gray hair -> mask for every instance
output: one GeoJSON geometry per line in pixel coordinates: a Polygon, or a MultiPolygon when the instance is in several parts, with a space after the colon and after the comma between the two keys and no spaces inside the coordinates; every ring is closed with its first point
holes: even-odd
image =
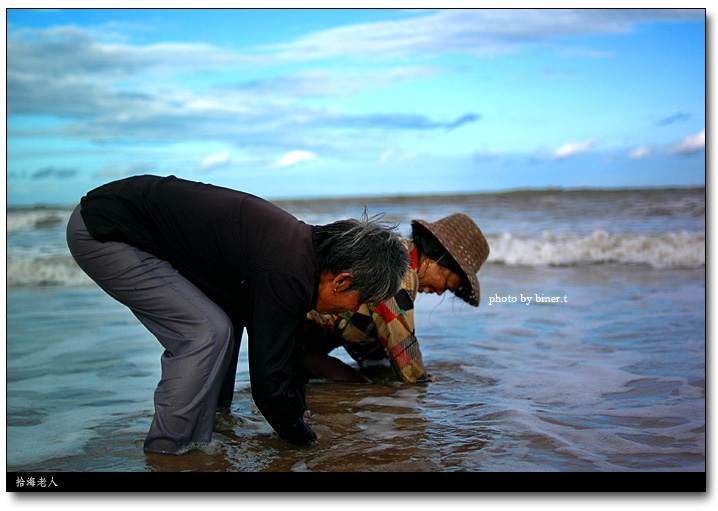
{"type": "Polygon", "coordinates": [[[361,220],[350,219],[337,221],[330,224],[316,227],[314,240],[319,260],[320,271],[330,271],[335,274],[346,272],[352,274],[352,282],[348,290],[355,290],[359,292],[361,303],[381,301],[391,298],[398,292],[409,265],[409,257],[406,249],[395,229],[396,225],[381,222],[381,215],[369,218],[365,210],[361,220]]]}

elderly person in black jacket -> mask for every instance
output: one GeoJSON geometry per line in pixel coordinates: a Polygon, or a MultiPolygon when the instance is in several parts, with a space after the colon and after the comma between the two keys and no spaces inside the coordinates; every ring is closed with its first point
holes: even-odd
{"type": "Polygon", "coordinates": [[[386,299],[397,293],[410,261],[397,233],[377,222],[346,220],[323,226],[308,225],[263,199],[238,191],[171,177],[136,176],[101,186],[84,196],[68,222],[68,246],[77,263],[103,290],[122,303],[155,335],[165,350],[161,358],[162,377],[155,392],[155,414],[143,448],[150,453],[179,454],[211,440],[215,411],[229,409],[233,392],[240,338],[244,327],[248,332],[250,378],[254,403],[281,438],[300,445],[316,441],[316,434],[304,423],[306,374],[301,363],[301,328],[308,310],[337,314],[357,309],[361,303],[386,299]]]}

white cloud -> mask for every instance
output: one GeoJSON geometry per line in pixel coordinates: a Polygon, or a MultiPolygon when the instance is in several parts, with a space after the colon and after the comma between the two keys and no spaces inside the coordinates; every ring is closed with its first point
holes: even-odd
{"type": "Polygon", "coordinates": [[[681,141],[670,148],[669,153],[673,154],[684,155],[693,154],[705,149],[705,130],[691,136],[688,136],[681,141]]]}
{"type": "Polygon", "coordinates": [[[641,159],[646,157],[655,152],[659,152],[663,154],[670,154],[682,156],[691,155],[701,151],[705,149],[705,129],[696,134],[688,136],[679,142],[669,146],[659,146],[655,147],[643,146],[636,149],[629,153],[629,159],[641,159]]]}
{"type": "Polygon", "coordinates": [[[230,155],[228,151],[224,151],[207,156],[202,161],[199,170],[201,172],[208,172],[220,167],[227,165],[230,161],[230,155]]]}
{"type": "Polygon", "coordinates": [[[393,156],[395,152],[393,148],[387,148],[381,153],[380,158],[380,163],[385,164],[389,162],[393,156]]]}
{"type": "Polygon", "coordinates": [[[317,158],[315,154],[311,152],[303,150],[294,150],[289,152],[284,155],[276,162],[275,167],[284,167],[296,164],[305,161],[313,160],[317,158]]]}
{"type": "Polygon", "coordinates": [[[626,33],[632,31],[637,23],[661,21],[667,22],[705,19],[704,10],[657,9],[450,9],[427,14],[420,12],[415,16],[396,21],[355,24],[312,33],[286,44],[269,46],[270,50],[276,51],[275,57],[287,60],[307,60],[336,57],[357,56],[364,58],[368,56],[392,57],[414,54],[420,55],[441,52],[461,52],[484,54],[512,51],[525,46],[555,39],[562,36],[608,33],[626,33]]]}
{"type": "Polygon", "coordinates": [[[650,148],[646,146],[642,146],[632,151],[629,155],[629,159],[641,159],[646,157],[650,155],[651,154],[651,150],[650,148]]]}
{"type": "Polygon", "coordinates": [[[561,159],[565,158],[574,157],[587,152],[591,150],[594,145],[594,141],[586,141],[582,142],[569,143],[565,144],[555,151],[553,155],[554,159],[561,159]]]}
{"type": "Polygon", "coordinates": [[[415,159],[419,156],[416,152],[410,151],[398,151],[390,147],[381,152],[379,158],[380,164],[385,164],[397,162],[404,162],[409,161],[415,159]]]}
{"type": "MultiPolygon", "coordinates": [[[[467,113],[452,122],[433,119],[421,114],[384,112],[353,115],[301,102],[304,97],[338,97],[366,90],[454,71],[440,66],[401,66],[364,73],[350,66],[342,70],[322,69],[285,73],[256,80],[233,83],[216,83],[205,88],[193,89],[171,79],[173,72],[208,69],[234,69],[239,63],[256,62],[256,57],[249,57],[206,44],[186,44],[172,43],[148,45],[110,42],[98,32],[75,26],[41,29],[19,29],[8,32],[7,107],[9,115],[37,114],[61,117],[67,121],[53,128],[26,130],[23,136],[55,136],[99,142],[210,140],[251,148],[273,149],[278,140],[286,147],[328,147],[350,144],[339,136],[329,139],[316,135],[326,126],[365,131],[369,128],[392,130],[431,130],[457,127],[480,118],[479,114],[467,113]]],[[[262,65],[282,60],[267,53],[262,65]]]]}

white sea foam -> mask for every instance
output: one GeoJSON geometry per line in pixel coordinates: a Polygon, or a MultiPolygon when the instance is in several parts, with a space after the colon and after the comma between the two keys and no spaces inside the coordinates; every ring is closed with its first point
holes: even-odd
{"type": "Polygon", "coordinates": [[[65,256],[39,257],[30,258],[12,259],[8,256],[7,265],[7,285],[11,287],[26,286],[65,285],[81,286],[92,285],[92,281],[76,264],[70,255],[65,256]]]}
{"type": "MultiPolygon", "coordinates": [[[[644,266],[657,269],[701,268],[705,266],[705,196],[700,190],[645,190],[639,191],[534,192],[446,197],[412,197],[320,200],[286,202],[281,204],[309,223],[324,223],[354,214],[358,204],[366,204],[375,212],[387,212],[387,220],[400,223],[406,236],[410,218],[423,218],[433,221],[459,210],[471,216],[487,235],[491,250],[488,263],[527,267],[574,266],[608,263],[644,266]]],[[[39,207],[8,210],[6,215],[7,249],[7,286],[86,285],[92,283],[76,265],[68,253],[65,238],[65,226],[72,208],[39,207]]]]}
{"type": "MultiPolygon", "coordinates": [[[[705,233],[682,232],[653,235],[631,234],[626,233],[614,234],[603,231],[595,231],[587,236],[559,235],[549,232],[533,236],[507,233],[496,236],[487,236],[491,250],[488,262],[513,266],[574,266],[590,264],[612,263],[647,266],[655,269],[698,268],[705,266],[705,233]]],[[[54,250],[50,247],[41,250],[36,247],[26,249],[10,248],[7,254],[7,286],[71,285],[76,286],[92,285],[91,281],[77,265],[64,247],[54,250]]]]}
{"type": "Polygon", "coordinates": [[[678,268],[696,268],[705,266],[705,233],[690,233],[686,231],[653,235],[626,233],[614,234],[600,229],[586,236],[562,235],[546,232],[535,236],[506,233],[502,235],[487,237],[491,250],[488,262],[512,265],[537,266],[572,266],[586,264],[611,263],[644,265],[659,269],[678,268]]]}
{"type": "Polygon", "coordinates": [[[36,209],[9,211],[6,216],[6,230],[8,233],[13,232],[44,229],[50,229],[65,225],[72,211],[68,209],[47,209],[42,208],[36,209]]]}

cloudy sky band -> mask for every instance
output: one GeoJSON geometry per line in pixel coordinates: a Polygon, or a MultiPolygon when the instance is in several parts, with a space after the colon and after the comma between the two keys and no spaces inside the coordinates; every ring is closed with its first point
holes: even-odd
{"type": "MultiPolygon", "coordinates": [[[[705,140],[705,12],[701,10],[548,9],[532,10],[450,10],[357,12],[358,23],[346,21],[351,11],[227,11],[226,25],[252,24],[261,37],[207,37],[210,27],[188,32],[188,18],[217,17],[217,12],[124,10],[115,14],[77,10],[54,15],[12,9],[8,15],[7,59],[8,201],[49,201],[51,193],[30,196],[27,180],[74,180],[77,191],[109,176],[149,171],[215,180],[264,195],[277,194],[267,183],[279,169],[303,166],[306,179],[296,172],[298,194],[312,195],[312,181],[326,179],[330,172],[352,178],[415,171],[417,184],[407,192],[429,192],[430,174],[438,163],[456,166],[457,181],[444,185],[457,190],[562,184],[561,172],[544,168],[544,182],[523,169],[502,185],[495,166],[493,178],[483,181],[477,161],[523,160],[527,166],[601,153],[620,154],[626,165],[644,158],[674,158],[679,169],[690,169],[688,181],[699,185],[705,140]],[[633,62],[643,73],[645,95],[627,65],[633,62]],[[664,77],[656,74],[655,58],[665,58],[670,67],[664,77]],[[330,28],[301,30],[318,24],[330,28]]],[[[347,184],[323,190],[331,194],[382,193],[382,187],[374,183],[353,191],[347,184]]],[[[392,194],[406,187],[398,177],[385,185],[392,194]]],[[[652,180],[650,175],[638,175],[635,185],[652,180]]],[[[216,33],[230,33],[228,26],[220,26],[216,33]]]]}

